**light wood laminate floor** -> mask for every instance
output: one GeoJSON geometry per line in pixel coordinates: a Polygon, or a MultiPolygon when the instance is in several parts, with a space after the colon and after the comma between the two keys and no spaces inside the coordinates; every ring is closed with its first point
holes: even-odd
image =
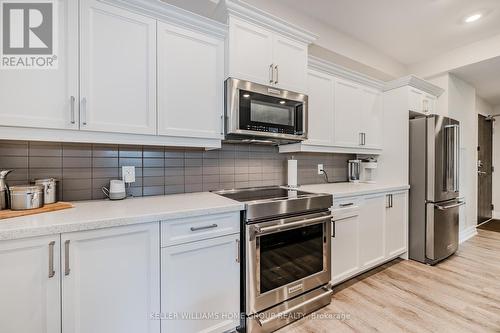
{"type": "Polygon", "coordinates": [[[459,251],[452,257],[436,266],[432,267],[412,261],[396,260],[338,286],[334,290],[333,300],[330,305],[314,313],[315,317],[309,316],[278,331],[280,333],[305,333],[376,332],[448,332],[452,333],[467,332],[500,332],[500,233],[483,230],[478,230],[479,234],[461,245],[459,251]],[[318,319],[318,315],[333,315],[344,315],[344,320],[325,318],[318,319]]]}

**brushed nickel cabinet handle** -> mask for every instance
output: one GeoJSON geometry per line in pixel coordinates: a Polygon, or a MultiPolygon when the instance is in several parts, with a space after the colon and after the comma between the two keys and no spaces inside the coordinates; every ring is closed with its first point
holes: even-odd
{"type": "Polygon", "coordinates": [[[342,204],[339,204],[339,207],[343,208],[345,207],[349,207],[354,205],[354,203],[346,203],[342,204]]]}
{"type": "Polygon", "coordinates": [[[276,72],[276,80],[273,82],[276,84],[280,83],[279,82],[279,70],[278,65],[274,65],[276,66],[274,67],[276,72]]]}
{"type": "Polygon", "coordinates": [[[221,129],[220,133],[223,137],[224,134],[225,128],[225,119],[224,115],[221,115],[221,129]]]}
{"type": "Polygon", "coordinates": [[[71,110],[71,124],[75,124],[76,120],[75,119],[75,96],[71,96],[70,98],[71,110]]]}
{"type": "Polygon", "coordinates": [[[54,263],[54,251],[55,241],[51,241],[49,244],[49,271],[48,276],[49,278],[53,278],[55,276],[54,263]]]}
{"type": "Polygon", "coordinates": [[[270,64],[269,69],[269,83],[271,83],[271,85],[274,81],[274,71],[273,69],[274,65],[272,64],[270,64]]]}
{"type": "Polygon", "coordinates": [[[71,270],[70,271],[69,262],[69,250],[70,240],[66,240],[65,243],[65,276],[67,276],[69,275],[71,270]]]}
{"type": "Polygon", "coordinates": [[[219,226],[217,224],[213,224],[211,225],[204,226],[198,227],[191,227],[190,230],[194,232],[194,231],[198,231],[208,229],[215,228],[219,226]]]}
{"type": "Polygon", "coordinates": [[[87,124],[87,99],[84,97],[81,102],[81,107],[82,121],[82,125],[86,126],[87,124]]]}
{"type": "Polygon", "coordinates": [[[239,263],[240,263],[240,241],[238,238],[236,241],[236,251],[237,249],[236,262],[239,263]]]}

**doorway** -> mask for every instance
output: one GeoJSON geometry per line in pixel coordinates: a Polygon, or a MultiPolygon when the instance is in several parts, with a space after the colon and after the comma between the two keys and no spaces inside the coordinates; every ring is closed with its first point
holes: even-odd
{"type": "Polygon", "coordinates": [[[492,177],[493,167],[492,160],[493,124],[494,118],[480,115],[478,117],[478,160],[477,164],[478,170],[478,225],[492,219],[492,212],[494,208],[492,202],[492,177]]]}

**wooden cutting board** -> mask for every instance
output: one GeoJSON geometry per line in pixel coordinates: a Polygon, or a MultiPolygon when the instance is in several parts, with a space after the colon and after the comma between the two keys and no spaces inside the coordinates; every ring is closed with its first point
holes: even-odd
{"type": "Polygon", "coordinates": [[[16,211],[8,209],[9,210],[0,210],[0,220],[10,218],[23,216],[43,213],[47,212],[51,212],[66,209],[73,208],[74,206],[73,204],[65,202],[56,202],[58,203],[48,204],[40,208],[28,210],[24,210],[16,211]]]}

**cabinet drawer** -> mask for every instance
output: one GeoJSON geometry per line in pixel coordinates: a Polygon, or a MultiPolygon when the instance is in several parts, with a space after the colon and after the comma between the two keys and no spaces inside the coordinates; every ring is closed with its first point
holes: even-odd
{"type": "Polygon", "coordinates": [[[162,221],[161,226],[161,246],[165,247],[173,245],[180,244],[227,235],[231,234],[238,233],[240,229],[240,212],[232,212],[230,213],[218,214],[206,216],[193,217],[171,220],[162,221]]]}

